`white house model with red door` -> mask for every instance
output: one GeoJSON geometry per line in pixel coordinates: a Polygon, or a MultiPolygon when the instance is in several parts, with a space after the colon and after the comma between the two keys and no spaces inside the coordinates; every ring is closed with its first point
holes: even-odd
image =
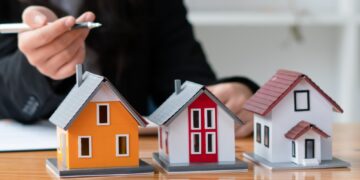
{"type": "Polygon", "coordinates": [[[338,167],[347,167],[349,164],[333,157],[332,152],[332,126],[335,113],[342,113],[343,111],[339,105],[322,90],[307,76],[301,73],[285,70],[280,70],[246,102],[244,108],[254,113],[254,153],[245,153],[245,157],[249,158],[263,165],[272,169],[307,168],[312,168],[319,167],[323,168],[338,167]]]}
{"type": "Polygon", "coordinates": [[[202,85],[187,81],[181,85],[180,80],[175,80],[175,91],[154,113],[150,115],[148,119],[159,126],[158,133],[159,152],[154,154],[154,158],[163,168],[169,172],[184,171],[200,171],[242,169],[247,169],[247,164],[236,159],[235,154],[235,136],[234,131],[235,123],[242,123],[239,119],[202,85]],[[191,165],[196,163],[196,167],[191,165]],[[198,165],[203,163],[204,166],[198,165]]]}

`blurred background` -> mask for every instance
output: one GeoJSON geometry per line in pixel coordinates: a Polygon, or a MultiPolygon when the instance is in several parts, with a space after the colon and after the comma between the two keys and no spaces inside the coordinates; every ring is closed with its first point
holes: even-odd
{"type": "Polygon", "coordinates": [[[359,62],[360,4],[353,0],[185,0],[189,11],[188,18],[193,25],[198,40],[202,43],[211,64],[219,77],[223,77],[235,75],[243,75],[251,78],[261,85],[265,83],[278,69],[283,68],[299,71],[308,75],[328,94],[343,107],[345,113],[337,117],[338,122],[360,121],[360,83],[359,62]]]}

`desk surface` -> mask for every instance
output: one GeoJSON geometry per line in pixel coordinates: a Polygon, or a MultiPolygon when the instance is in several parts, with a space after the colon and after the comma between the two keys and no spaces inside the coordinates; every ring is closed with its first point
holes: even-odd
{"type": "MultiPolygon", "coordinates": [[[[181,174],[173,175],[167,175],[161,171],[156,170],[155,174],[151,175],[123,176],[132,179],[180,179],[199,179],[197,178],[213,179],[291,179],[299,180],[306,179],[313,179],[317,180],[322,179],[360,179],[360,124],[336,124],[334,127],[333,144],[334,156],[338,157],[351,163],[352,167],[348,169],[344,168],[319,170],[302,170],[280,171],[271,171],[256,165],[250,163],[248,172],[232,173],[181,174]]],[[[0,179],[56,179],[45,167],[45,159],[52,157],[55,157],[55,151],[46,151],[43,152],[0,153],[0,179]]],[[[141,151],[140,156],[148,162],[154,163],[151,160],[151,153],[157,150],[156,137],[145,137],[140,137],[140,145],[141,151]]],[[[237,155],[241,160],[243,152],[249,152],[253,151],[253,145],[252,138],[238,139],[236,145],[236,151],[237,155]]],[[[91,178],[94,179],[108,179],[101,176],[101,178],[91,178]]]]}

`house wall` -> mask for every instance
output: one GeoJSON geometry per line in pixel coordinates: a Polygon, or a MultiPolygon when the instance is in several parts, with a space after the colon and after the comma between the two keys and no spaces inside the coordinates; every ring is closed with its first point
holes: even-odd
{"type": "Polygon", "coordinates": [[[234,126],[235,122],[234,120],[222,107],[218,105],[217,107],[218,111],[218,119],[217,123],[218,129],[218,161],[221,162],[234,162],[235,160],[235,137],[234,126]]]}
{"type": "Polygon", "coordinates": [[[116,101],[105,102],[103,101],[91,101],[86,106],[74,121],[68,130],[68,141],[69,147],[67,155],[69,160],[68,162],[68,168],[72,169],[75,168],[87,168],[110,167],[133,166],[138,166],[139,164],[138,157],[139,159],[138,130],[138,125],[136,121],[133,117],[120,102],[116,101]],[[78,136],[91,136],[92,150],[92,158],[78,158],[78,136]],[[110,125],[103,125],[101,126],[97,125],[97,120],[96,107],[97,103],[108,103],[110,106],[110,125]],[[116,134],[129,134],[129,156],[120,157],[116,156],[116,134]]]}
{"type": "MultiPolygon", "coordinates": [[[[188,109],[184,108],[183,112],[182,112],[170,123],[168,127],[164,126],[162,131],[163,135],[163,141],[165,141],[165,131],[168,131],[169,135],[169,158],[165,152],[165,142],[163,142],[163,149],[159,149],[159,153],[161,158],[167,159],[170,163],[175,164],[189,164],[189,151],[188,114],[188,109]]],[[[235,142],[234,125],[234,121],[230,115],[223,109],[219,106],[217,106],[218,112],[218,149],[218,162],[235,162],[235,142]]]]}
{"type": "MultiPolygon", "coordinates": [[[[270,145],[270,151],[271,155],[265,157],[272,162],[286,162],[291,161],[291,141],[285,138],[285,134],[300,121],[304,120],[316,125],[319,128],[329,135],[330,135],[330,138],[326,138],[321,140],[322,151],[321,152],[322,156],[322,160],[327,160],[332,159],[332,145],[331,141],[332,131],[332,125],[334,117],[335,112],[332,111],[332,105],[322,96],[310,85],[303,79],[288,95],[284,97],[282,101],[272,110],[272,116],[270,121],[271,125],[270,132],[271,136],[270,145]],[[310,90],[310,111],[302,111],[294,112],[294,90],[310,90]]],[[[257,152],[261,150],[256,150],[257,152]]]]}
{"type": "Polygon", "coordinates": [[[62,129],[58,127],[57,128],[57,139],[58,143],[57,152],[57,157],[58,167],[66,167],[67,165],[68,160],[68,156],[66,156],[66,152],[68,151],[68,140],[67,131],[65,131],[62,129]]]}
{"type": "MultiPolygon", "coordinates": [[[[169,139],[169,159],[168,159],[171,164],[188,164],[189,162],[189,144],[188,123],[188,109],[184,107],[184,110],[170,123],[168,127],[169,139]]],[[[162,137],[165,138],[165,136],[162,137]]],[[[167,156],[162,156],[165,157],[167,156]]]]}
{"type": "Polygon", "coordinates": [[[266,115],[268,116],[262,116],[255,114],[254,115],[254,139],[253,137],[254,143],[254,153],[263,157],[271,161],[272,159],[272,147],[271,149],[273,142],[272,127],[271,118],[272,114],[271,112],[266,115]],[[265,146],[264,142],[265,136],[264,129],[265,125],[269,127],[269,148],[265,146]],[[257,133],[256,129],[256,125],[258,122],[261,126],[261,141],[260,143],[256,141],[257,133]]]}
{"type": "Polygon", "coordinates": [[[309,130],[309,131],[297,139],[295,140],[296,146],[296,157],[292,159],[296,160],[294,162],[299,164],[308,165],[319,164],[321,160],[321,136],[312,130],[309,130]],[[315,159],[305,159],[305,139],[314,139],[315,141],[315,159]]]}

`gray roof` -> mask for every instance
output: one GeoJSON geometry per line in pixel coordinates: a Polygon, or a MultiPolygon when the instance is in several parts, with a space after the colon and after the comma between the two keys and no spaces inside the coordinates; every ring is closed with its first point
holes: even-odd
{"type": "Polygon", "coordinates": [[[154,112],[147,119],[158,125],[168,124],[185,108],[190,104],[199,96],[203,93],[207,95],[216,103],[224,109],[228,114],[232,116],[233,119],[243,123],[238,117],[234,114],[219,100],[209,91],[204,86],[190,81],[186,81],[186,82],[182,84],[180,93],[176,94],[175,92],[154,112]]]}
{"type": "Polygon", "coordinates": [[[87,104],[100,88],[102,83],[106,83],[113,91],[119,98],[122,103],[133,117],[134,117],[141,126],[146,126],[146,122],[142,118],[131,106],[126,100],[116,89],[105,77],[94,74],[89,72],[85,72],[83,76],[83,80],[80,86],[75,85],[63,101],[55,111],[52,115],[49,120],[54,124],[62,129],[67,130],[85,106],[87,104]]]}

